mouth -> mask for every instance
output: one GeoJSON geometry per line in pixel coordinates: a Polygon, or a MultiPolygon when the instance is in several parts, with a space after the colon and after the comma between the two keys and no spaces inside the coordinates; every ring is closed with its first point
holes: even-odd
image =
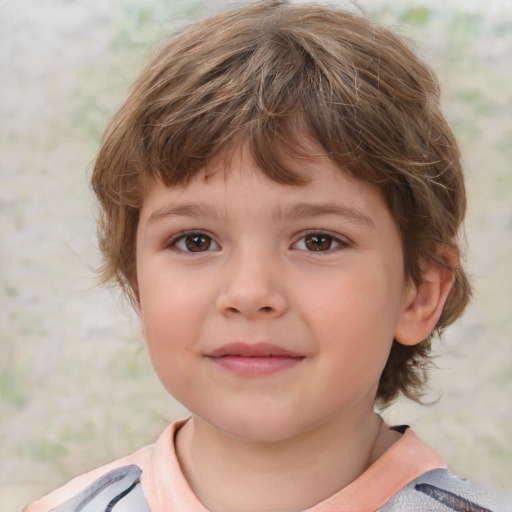
{"type": "Polygon", "coordinates": [[[225,345],[207,354],[206,357],[214,363],[222,368],[240,376],[262,376],[277,373],[293,367],[300,363],[304,358],[304,356],[269,343],[262,343],[250,344],[237,342],[225,345]]]}

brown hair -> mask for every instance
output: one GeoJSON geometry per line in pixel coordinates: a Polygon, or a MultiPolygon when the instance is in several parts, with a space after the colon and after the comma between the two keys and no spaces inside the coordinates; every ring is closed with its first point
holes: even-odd
{"type": "MultiPolygon", "coordinates": [[[[307,133],[342,171],[379,187],[401,231],[406,277],[420,283],[422,261],[438,261],[438,247],[445,244],[458,250],[458,235],[464,216],[466,198],[458,145],[439,107],[439,85],[433,73],[396,34],[360,15],[318,6],[290,5],[277,1],[262,1],[197,22],[160,49],[136,81],[128,98],[110,123],[97,158],[91,183],[101,205],[99,239],[104,258],[102,281],[115,280],[132,301],[136,301],[135,244],[138,217],[147,177],[157,178],[169,186],[186,184],[211,158],[242,140],[249,143],[254,159],[264,173],[277,182],[299,184],[304,181],[286,166],[286,155],[308,152],[302,143],[307,133]]],[[[429,363],[431,336],[412,348],[395,342],[380,381],[377,400],[383,407],[401,393],[412,399],[419,399],[429,363]]],[[[461,315],[471,295],[468,280],[460,263],[453,269],[455,282],[436,328],[439,332],[461,315]]]]}

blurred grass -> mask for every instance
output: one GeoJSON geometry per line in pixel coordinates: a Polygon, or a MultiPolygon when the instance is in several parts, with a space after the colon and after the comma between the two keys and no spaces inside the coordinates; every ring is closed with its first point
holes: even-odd
{"type": "MultiPolygon", "coordinates": [[[[17,98],[32,108],[9,114],[12,121],[0,127],[5,160],[0,169],[5,186],[0,193],[0,222],[6,243],[0,250],[1,336],[3,356],[0,362],[0,445],[3,456],[0,465],[0,512],[11,510],[4,503],[24,503],[81,472],[152,442],[167,422],[185,413],[183,409],[164,393],[153,374],[132,314],[106,291],[94,289],[94,268],[99,261],[94,243],[94,212],[85,179],[108,118],[125,98],[129,85],[141,66],[167,35],[205,11],[201,1],[119,0],[94,4],[98,17],[91,16],[91,5],[84,1],[57,2],[39,1],[39,9],[54,7],[71,16],[83,5],[91,17],[73,32],[62,29],[48,41],[56,48],[70,45],[69,56],[38,56],[37,47],[26,48],[25,58],[43,59],[40,67],[28,61],[24,70],[22,58],[9,61],[13,71],[2,85],[4,97],[12,96],[15,86],[26,91],[17,98]]],[[[454,5],[440,6],[405,1],[389,3],[360,2],[374,18],[394,27],[413,40],[440,77],[446,111],[460,141],[466,163],[469,197],[468,235],[471,249],[469,263],[477,290],[476,304],[454,331],[449,331],[433,390],[445,393],[439,405],[426,409],[399,403],[386,414],[397,422],[411,422],[459,473],[482,482],[512,491],[512,398],[512,317],[508,303],[512,290],[512,92],[512,17],[490,17],[482,11],[469,13],[454,5]]],[[[19,19],[36,24],[27,11],[19,19]]],[[[19,42],[11,51],[24,50],[19,42]]]]}

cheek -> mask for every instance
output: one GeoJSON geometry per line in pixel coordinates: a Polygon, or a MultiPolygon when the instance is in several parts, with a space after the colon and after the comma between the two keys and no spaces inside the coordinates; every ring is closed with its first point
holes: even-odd
{"type": "Polygon", "coordinates": [[[399,306],[401,302],[401,289],[399,279],[389,279],[387,271],[380,266],[376,266],[376,270],[369,264],[353,269],[348,272],[341,272],[336,276],[331,276],[323,282],[323,286],[318,286],[318,283],[312,282],[304,286],[303,302],[308,304],[307,309],[312,319],[317,318],[319,325],[331,326],[343,332],[374,331],[385,333],[393,331],[394,322],[399,311],[399,306]]]}
{"type": "Polygon", "coordinates": [[[153,290],[147,301],[142,302],[141,315],[147,350],[154,369],[160,381],[170,394],[180,399],[177,390],[189,388],[190,363],[194,354],[193,350],[194,346],[190,340],[198,337],[195,328],[197,321],[186,314],[192,310],[184,301],[177,300],[173,293],[159,289],[153,290]]]}
{"type": "Polygon", "coordinates": [[[196,309],[192,306],[197,297],[193,290],[180,286],[172,279],[164,278],[164,273],[157,271],[150,273],[142,273],[139,281],[141,318],[147,345],[151,356],[156,351],[161,352],[160,357],[175,353],[177,348],[184,344],[188,338],[191,330],[197,323],[193,317],[196,309]]]}
{"type": "Polygon", "coordinates": [[[203,277],[194,272],[192,276],[188,269],[180,269],[172,273],[165,265],[156,264],[144,267],[140,277],[141,317],[148,351],[154,367],[160,379],[169,390],[172,381],[187,379],[186,370],[192,364],[200,349],[200,340],[204,337],[208,315],[213,303],[212,286],[206,286],[203,277]]]}
{"type": "Polygon", "coordinates": [[[175,346],[184,344],[197,324],[197,322],[193,313],[194,309],[189,306],[190,302],[182,295],[178,298],[171,292],[166,291],[165,293],[154,293],[148,301],[141,301],[141,316],[147,343],[150,348],[154,345],[169,346],[175,346]]]}
{"type": "Polygon", "coordinates": [[[317,334],[319,343],[325,351],[326,355],[344,367],[343,371],[356,380],[363,374],[380,374],[388,357],[394,334],[396,321],[399,310],[397,296],[400,296],[399,289],[395,282],[382,277],[384,273],[370,271],[371,266],[366,266],[364,271],[340,278],[333,287],[332,283],[323,294],[317,294],[311,302],[310,319],[317,334]]]}

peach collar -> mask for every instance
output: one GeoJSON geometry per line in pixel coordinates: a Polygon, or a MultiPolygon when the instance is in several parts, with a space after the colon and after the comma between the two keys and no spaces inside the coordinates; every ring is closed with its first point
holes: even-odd
{"type": "MultiPolygon", "coordinates": [[[[330,512],[338,510],[359,512],[363,510],[374,511],[381,507],[398,492],[415,479],[430,470],[447,467],[439,455],[418,437],[411,428],[407,428],[401,439],[390,448],[361,475],[353,482],[329,498],[309,509],[308,512],[330,512]]],[[[174,445],[175,435],[187,420],[180,420],[170,425],[162,434],[158,440],[153,455],[153,465],[154,475],[159,475],[156,492],[152,492],[149,505],[156,512],[167,509],[182,510],[194,510],[198,512],[208,512],[198,500],[187,483],[179,465],[174,445]],[[164,482],[161,475],[168,475],[164,482]]]]}

